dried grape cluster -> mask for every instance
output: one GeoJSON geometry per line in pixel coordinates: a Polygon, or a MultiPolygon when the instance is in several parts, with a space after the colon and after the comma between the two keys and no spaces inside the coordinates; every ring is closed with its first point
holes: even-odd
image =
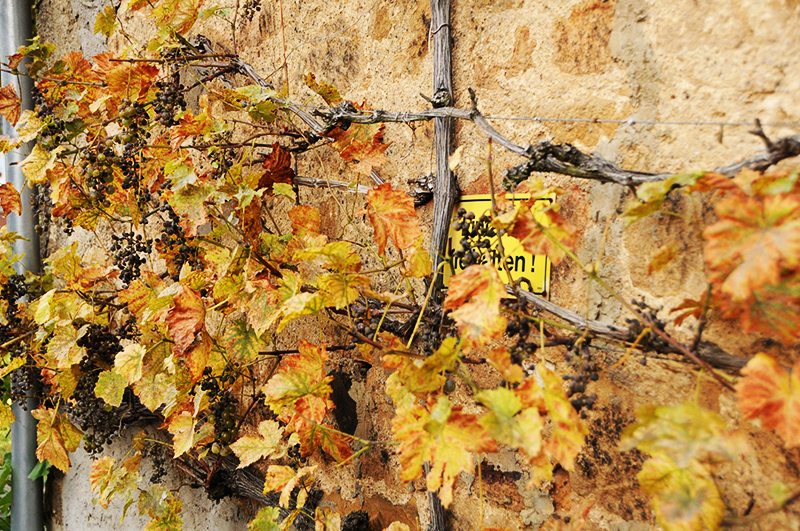
{"type": "Polygon", "coordinates": [[[30,398],[37,398],[40,393],[36,391],[40,387],[38,375],[38,370],[30,359],[26,364],[13,371],[11,375],[10,390],[10,397],[16,403],[26,409],[26,401],[30,398]]]}
{"type": "Polygon", "coordinates": [[[212,176],[216,178],[220,178],[224,176],[233,165],[236,157],[236,150],[229,148],[219,148],[209,152],[209,157],[212,169],[212,176]]]}
{"type": "Polygon", "coordinates": [[[184,96],[184,87],[180,82],[180,73],[176,71],[165,79],[156,82],[156,86],[158,90],[153,106],[157,116],[158,121],[162,126],[169,127],[177,123],[176,114],[186,109],[186,102],[184,96]]]}
{"type": "Polygon", "coordinates": [[[111,252],[115,264],[120,270],[120,278],[124,285],[128,285],[133,280],[139,278],[141,266],[146,262],[144,255],[149,251],[150,240],[146,240],[141,234],[136,234],[130,230],[117,235],[117,234],[112,235],[111,252]]]}
{"type": "Polygon", "coordinates": [[[80,364],[81,375],[67,408],[68,413],[72,419],[84,433],[84,447],[87,452],[94,454],[101,452],[105,444],[110,444],[121,427],[121,414],[119,408],[113,408],[95,395],[95,388],[103,366],[107,367],[113,364],[116,354],[122,350],[119,338],[106,327],[91,323],[77,341],[77,345],[86,349],[86,354],[80,364]]]}
{"type": "Polygon", "coordinates": [[[107,196],[113,194],[116,189],[113,183],[114,179],[113,163],[116,158],[114,150],[114,145],[113,140],[109,139],[95,149],[88,149],[83,151],[84,159],[82,166],[84,173],[85,181],[88,188],[88,196],[102,208],[109,208],[111,203],[107,196]]]}
{"type": "Polygon", "coordinates": [[[145,442],[141,450],[142,456],[148,458],[152,468],[152,472],[150,478],[150,483],[157,483],[161,482],[168,472],[168,467],[172,456],[169,444],[153,439],[145,442]]]}
{"type": "MultiPolygon", "coordinates": [[[[419,343],[421,351],[427,355],[431,354],[437,350],[445,338],[458,336],[454,321],[448,315],[444,315],[440,304],[430,302],[426,308],[419,326],[416,337],[419,343]]],[[[416,320],[412,318],[412,323],[416,320]]]]}
{"type": "Polygon", "coordinates": [[[53,203],[51,197],[51,191],[49,183],[31,185],[31,211],[33,212],[35,223],[34,228],[37,233],[41,235],[45,233],[48,229],[52,220],[53,203]]]}
{"type": "Polygon", "coordinates": [[[567,360],[575,370],[575,374],[568,374],[561,377],[569,383],[567,394],[573,407],[585,418],[586,414],[585,409],[592,409],[597,399],[597,394],[587,394],[586,391],[589,384],[599,379],[599,370],[597,364],[593,358],[589,346],[589,339],[578,341],[573,348],[568,351],[567,360]]]}
{"type": "Polygon", "coordinates": [[[405,323],[400,322],[387,316],[383,317],[384,308],[380,307],[368,306],[361,304],[353,304],[350,308],[350,313],[353,318],[355,331],[364,336],[372,338],[377,331],[386,331],[402,337],[406,337],[406,328],[405,323]]]}
{"type": "Polygon", "coordinates": [[[210,367],[204,368],[203,377],[199,384],[202,390],[207,392],[210,403],[208,421],[214,424],[215,430],[215,440],[211,448],[212,453],[219,454],[225,456],[230,452],[229,445],[238,437],[238,411],[239,401],[230,388],[237,380],[239,368],[237,364],[227,365],[219,377],[214,376],[210,367]]]}
{"type": "Polygon", "coordinates": [[[243,11],[243,16],[245,20],[251,20],[255,17],[256,13],[261,11],[261,0],[246,0],[242,7],[243,11]]]}
{"type": "MultiPolygon", "coordinates": [[[[5,324],[0,325],[0,343],[5,343],[17,339],[19,332],[19,328],[22,323],[17,311],[20,300],[28,294],[28,286],[23,275],[15,274],[10,276],[0,291],[0,296],[6,304],[5,324]]],[[[28,398],[37,398],[39,394],[39,384],[38,371],[32,359],[28,358],[23,366],[14,371],[11,375],[10,390],[10,396],[14,402],[24,407],[28,398]]],[[[26,356],[24,344],[20,341],[9,347],[9,354],[12,358],[20,356],[26,356]]]]}
{"type": "Polygon", "coordinates": [[[127,105],[120,109],[119,116],[119,122],[123,129],[116,139],[121,146],[121,155],[116,162],[123,174],[122,188],[135,191],[140,208],[150,200],[150,194],[148,190],[143,190],[140,183],[141,179],[140,162],[141,150],[146,143],[149,118],[145,105],[135,102],[127,105]]]}
{"type": "Polygon", "coordinates": [[[539,345],[535,339],[531,340],[531,321],[527,316],[529,312],[528,305],[525,300],[521,298],[515,299],[507,299],[502,302],[511,315],[506,326],[506,333],[510,338],[515,339],[509,350],[512,363],[520,364],[537,350],[539,345]]]}
{"type": "Polygon", "coordinates": [[[461,269],[476,264],[485,262],[484,254],[491,251],[493,238],[497,237],[497,232],[491,225],[491,216],[486,213],[477,218],[475,213],[468,211],[462,207],[458,209],[454,228],[461,233],[460,248],[452,250],[452,259],[459,262],[461,269]]]}
{"type": "Polygon", "coordinates": [[[49,103],[48,99],[38,86],[34,86],[31,91],[31,98],[34,110],[43,123],[43,127],[37,138],[37,143],[44,148],[49,150],[54,148],[66,140],[67,136],[67,124],[56,117],[53,106],[49,103]]]}
{"type": "MultiPolygon", "coordinates": [[[[648,346],[654,350],[662,351],[670,346],[662,339],[656,335],[646,332],[644,334],[645,327],[639,319],[628,318],[626,320],[631,338],[633,340],[642,333],[640,344],[642,346],[648,346]]],[[[645,301],[641,300],[632,299],[631,303],[634,307],[638,308],[641,313],[652,326],[663,331],[666,327],[666,323],[658,317],[658,309],[651,308],[645,301]]],[[[646,349],[641,349],[642,355],[639,362],[646,367],[647,363],[646,349]]]]}
{"type": "Polygon", "coordinates": [[[172,278],[177,281],[179,272],[184,263],[188,263],[191,267],[196,269],[200,267],[199,249],[189,241],[180,225],[180,219],[171,207],[166,205],[161,208],[167,213],[167,218],[163,224],[163,230],[160,236],[155,239],[156,248],[165,258],[171,267],[172,278]]]}

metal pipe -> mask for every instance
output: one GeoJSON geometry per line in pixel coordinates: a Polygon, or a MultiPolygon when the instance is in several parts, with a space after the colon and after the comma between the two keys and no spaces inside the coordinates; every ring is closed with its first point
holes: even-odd
{"type": "MultiPolygon", "coordinates": [[[[38,406],[35,398],[28,398],[24,406],[12,405],[15,421],[12,426],[12,502],[11,531],[41,531],[43,527],[43,485],[41,479],[31,480],[28,475],[37,463],[35,452],[37,446],[36,435],[36,422],[30,412],[38,406]]],[[[41,267],[38,236],[34,228],[34,213],[32,208],[31,191],[26,185],[19,163],[28,153],[29,145],[1,156],[0,169],[6,182],[11,182],[20,193],[22,202],[22,214],[18,216],[14,214],[8,215],[8,229],[25,238],[16,242],[14,246],[14,253],[24,255],[15,266],[18,272],[28,271],[39,272],[41,267]]],[[[26,44],[32,35],[32,6],[29,0],[0,0],[0,55],[3,59],[16,52],[19,46],[26,44]]],[[[23,76],[18,77],[0,72],[2,86],[11,83],[18,87],[23,109],[31,108],[31,80],[23,76]]],[[[3,120],[2,127],[3,134],[12,137],[16,134],[10,124],[3,120]]]]}

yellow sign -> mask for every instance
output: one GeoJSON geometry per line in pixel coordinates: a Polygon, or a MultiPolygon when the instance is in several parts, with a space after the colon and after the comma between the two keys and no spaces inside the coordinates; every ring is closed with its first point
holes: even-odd
{"type": "MultiPolygon", "coordinates": [[[[470,240],[470,249],[474,249],[479,255],[477,263],[492,263],[497,269],[502,280],[509,283],[513,280],[518,280],[523,288],[536,294],[544,296],[549,295],[550,261],[545,255],[533,255],[524,250],[520,241],[507,235],[501,238],[505,259],[505,268],[502,256],[498,248],[498,236],[472,236],[468,230],[467,236],[470,240]]],[[[449,278],[466,268],[465,257],[453,258],[453,247],[457,250],[462,248],[461,241],[465,236],[460,229],[456,229],[455,219],[450,228],[447,250],[447,262],[444,268],[444,284],[448,284],[449,278]]],[[[461,197],[459,207],[464,209],[472,224],[479,224],[482,216],[491,213],[491,195],[469,195],[461,197]]],[[[510,198],[515,202],[525,201],[531,198],[526,194],[516,194],[510,198]]],[[[545,198],[540,201],[552,201],[552,198],[545,198]]]]}

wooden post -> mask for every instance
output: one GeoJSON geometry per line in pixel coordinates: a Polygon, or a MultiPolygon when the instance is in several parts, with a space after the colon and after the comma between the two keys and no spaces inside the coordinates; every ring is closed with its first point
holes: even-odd
{"type": "MultiPolygon", "coordinates": [[[[430,250],[434,274],[438,271],[436,288],[441,287],[443,271],[438,269],[445,256],[451,217],[458,195],[457,181],[449,168],[449,157],[453,149],[453,119],[449,117],[441,117],[434,120],[434,139],[436,162],[436,169],[434,191],[434,216],[430,250]]],[[[431,0],[431,30],[433,45],[433,91],[432,102],[434,107],[451,106],[454,102],[451,65],[451,51],[450,0],[431,0]]],[[[435,298],[440,299],[440,290],[435,289],[435,298]]]]}
{"type": "MultiPolygon", "coordinates": [[[[438,269],[445,257],[449,230],[452,213],[458,193],[456,180],[449,168],[449,156],[453,148],[453,120],[449,117],[435,118],[434,127],[434,139],[436,162],[436,169],[434,189],[434,216],[430,252],[437,286],[434,287],[434,298],[440,302],[443,271],[438,269]]],[[[450,0],[431,0],[431,30],[433,45],[433,92],[431,100],[434,107],[452,106],[454,100],[452,83],[451,52],[450,0]]],[[[436,493],[429,492],[428,497],[431,520],[428,531],[444,531],[446,527],[445,511],[436,493]]],[[[424,469],[426,474],[430,472],[430,465],[425,462],[424,469]]]]}

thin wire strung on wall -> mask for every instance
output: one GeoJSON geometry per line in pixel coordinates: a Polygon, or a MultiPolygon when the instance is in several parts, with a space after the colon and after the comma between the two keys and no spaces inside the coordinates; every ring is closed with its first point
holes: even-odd
{"type": "MultiPolygon", "coordinates": [[[[485,119],[500,121],[527,121],[545,123],[606,124],[629,126],[702,126],[729,127],[753,127],[754,121],[725,121],[703,120],[694,121],[688,120],[655,120],[631,118],[625,119],[612,119],[577,117],[569,117],[565,118],[541,116],[486,115],[485,119]]],[[[800,121],[789,122],[761,122],[762,127],[783,128],[800,128],[800,121]]]]}

